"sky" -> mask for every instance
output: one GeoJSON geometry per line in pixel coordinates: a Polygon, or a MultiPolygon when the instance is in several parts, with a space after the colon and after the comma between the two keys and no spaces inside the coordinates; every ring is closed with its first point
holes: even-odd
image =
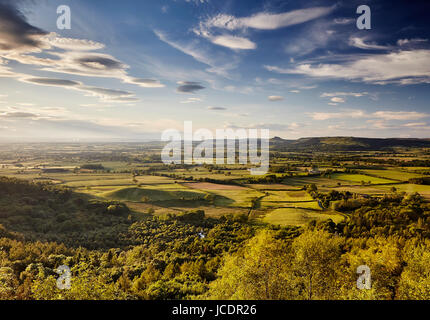
{"type": "Polygon", "coordinates": [[[39,141],[123,141],[158,140],[165,129],[183,130],[184,121],[192,121],[194,130],[205,128],[213,131],[224,128],[269,129],[270,135],[289,139],[316,136],[403,137],[430,138],[430,27],[428,20],[430,5],[429,1],[329,0],[302,1],[168,0],[140,1],[84,0],[0,0],[0,141],[28,142],[39,141]],[[365,4],[371,9],[371,29],[357,29],[357,8],[365,4]],[[57,8],[61,5],[69,6],[71,13],[71,29],[59,29],[57,8]]]}

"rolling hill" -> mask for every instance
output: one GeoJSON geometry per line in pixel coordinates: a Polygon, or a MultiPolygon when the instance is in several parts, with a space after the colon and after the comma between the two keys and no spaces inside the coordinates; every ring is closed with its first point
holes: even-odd
{"type": "Polygon", "coordinates": [[[430,139],[404,138],[390,138],[386,139],[380,138],[341,137],[320,137],[302,138],[295,140],[289,140],[275,137],[270,140],[270,146],[279,151],[295,151],[299,150],[322,151],[360,151],[369,150],[367,151],[388,150],[398,147],[407,148],[430,148],[430,139]]]}

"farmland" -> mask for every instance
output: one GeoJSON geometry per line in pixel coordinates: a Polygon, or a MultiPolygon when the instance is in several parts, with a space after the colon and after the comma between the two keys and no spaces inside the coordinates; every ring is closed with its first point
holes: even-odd
{"type": "MultiPolygon", "coordinates": [[[[24,146],[20,158],[16,159],[7,151],[0,161],[0,175],[63,186],[94,199],[125,202],[135,213],[161,215],[172,213],[185,212],[191,209],[203,209],[208,217],[219,217],[225,215],[246,215],[257,223],[263,223],[286,226],[302,226],[312,220],[320,221],[330,219],[337,222],[346,219],[345,215],[328,207],[323,207],[314,193],[319,192],[327,193],[332,191],[349,192],[351,198],[372,197],[382,197],[394,192],[411,194],[417,192],[430,200],[430,187],[409,183],[409,179],[425,177],[429,168],[424,166],[413,167],[392,165],[393,158],[403,161],[418,160],[408,156],[410,151],[385,152],[383,157],[373,152],[321,152],[311,157],[306,153],[277,152],[271,155],[271,169],[266,175],[257,178],[250,174],[248,165],[189,165],[167,166],[157,159],[161,146],[155,144],[147,145],[83,145],[73,144],[38,147],[24,146]],[[316,189],[311,193],[306,187],[314,185],[316,189]],[[387,165],[380,165],[385,161],[387,165]]],[[[430,157],[423,151],[418,159],[425,160],[430,157]]]]}

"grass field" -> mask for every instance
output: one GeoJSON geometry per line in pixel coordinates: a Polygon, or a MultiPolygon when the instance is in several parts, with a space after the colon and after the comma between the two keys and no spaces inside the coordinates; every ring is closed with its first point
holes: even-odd
{"type": "Polygon", "coordinates": [[[343,221],[344,217],[338,214],[329,214],[316,211],[318,210],[313,210],[293,208],[279,208],[281,209],[276,209],[267,214],[263,219],[263,222],[284,226],[293,225],[302,226],[306,225],[309,221],[314,220],[318,221],[331,219],[337,223],[343,221]]]}
{"type": "Polygon", "coordinates": [[[243,190],[206,190],[217,196],[214,203],[216,206],[237,207],[241,207],[250,208],[252,205],[252,200],[260,197],[264,196],[264,193],[251,189],[247,189],[243,190]]]}
{"type": "Polygon", "coordinates": [[[378,177],[390,179],[402,181],[406,181],[413,178],[418,178],[423,176],[423,175],[415,173],[397,170],[392,169],[389,169],[385,170],[362,170],[362,172],[367,174],[376,176],[378,177]]]}
{"type": "Polygon", "coordinates": [[[388,179],[369,176],[368,175],[358,174],[336,173],[332,175],[332,178],[335,179],[350,182],[354,184],[359,184],[363,181],[367,183],[369,182],[372,184],[380,184],[395,183],[396,181],[388,179]]]}
{"type": "Polygon", "coordinates": [[[344,183],[344,181],[316,176],[315,177],[309,176],[296,176],[292,177],[288,177],[283,180],[283,184],[284,184],[289,188],[293,188],[302,187],[306,185],[312,184],[316,184],[318,187],[323,186],[333,186],[333,187],[337,185],[337,183],[344,183]]]}
{"type": "Polygon", "coordinates": [[[264,197],[263,201],[268,202],[292,202],[307,201],[311,201],[314,199],[305,191],[269,191],[268,193],[269,195],[264,197]]]}
{"type": "Polygon", "coordinates": [[[178,184],[166,184],[164,185],[157,185],[141,187],[131,187],[123,188],[113,191],[111,191],[101,194],[102,197],[110,199],[143,202],[177,201],[184,201],[201,200],[205,197],[206,193],[198,190],[192,191],[178,184]]]}
{"type": "Polygon", "coordinates": [[[317,201],[311,201],[291,202],[276,202],[266,201],[262,200],[260,204],[260,209],[266,210],[264,209],[283,208],[294,208],[305,209],[309,209],[322,210],[319,206],[317,201]]]}
{"type": "MultiPolygon", "coordinates": [[[[424,197],[430,200],[430,186],[426,185],[406,184],[401,184],[393,186],[398,190],[397,191],[397,192],[401,192],[412,193],[418,192],[420,194],[424,197]]],[[[389,192],[392,187],[392,186],[378,186],[377,188],[384,192],[389,192]]]]}

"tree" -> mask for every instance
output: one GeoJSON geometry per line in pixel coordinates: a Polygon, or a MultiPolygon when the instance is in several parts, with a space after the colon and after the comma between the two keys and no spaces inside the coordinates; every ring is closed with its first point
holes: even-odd
{"type": "Polygon", "coordinates": [[[249,299],[253,300],[274,299],[293,299],[297,290],[291,272],[289,271],[291,258],[288,248],[285,242],[275,239],[273,232],[267,231],[262,231],[253,238],[250,239],[246,245],[236,253],[229,255],[225,258],[224,263],[218,273],[219,278],[210,284],[210,288],[208,293],[205,297],[216,299],[249,299]]]}
{"type": "Polygon", "coordinates": [[[308,230],[294,240],[292,245],[293,257],[293,269],[295,273],[299,278],[302,289],[301,298],[308,299],[324,299],[331,298],[336,290],[336,278],[341,252],[341,246],[344,240],[338,236],[334,236],[323,230],[308,230]]]}
{"type": "Polygon", "coordinates": [[[397,239],[393,237],[388,238],[380,236],[372,239],[365,240],[364,245],[362,240],[356,240],[355,243],[351,243],[352,247],[350,251],[345,254],[342,258],[343,269],[341,273],[341,280],[343,287],[341,290],[343,296],[340,298],[353,299],[393,299],[395,294],[395,290],[401,271],[402,266],[401,253],[397,239]],[[356,289],[356,281],[358,277],[357,270],[357,266],[365,265],[370,268],[371,276],[371,283],[372,291],[368,292],[368,296],[363,295],[363,290],[356,289]]]}
{"type": "Polygon", "coordinates": [[[95,271],[85,270],[76,275],[71,278],[71,289],[61,290],[57,288],[57,280],[53,275],[46,278],[37,278],[33,283],[32,288],[32,292],[34,299],[39,300],[117,300],[126,299],[127,295],[115,284],[110,282],[103,276],[94,275],[95,271]]]}
{"type": "Polygon", "coordinates": [[[405,248],[404,256],[406,265],[401,275],[398,288],[397,298],[411,300],[430,300],[430,244],[428,240],[426,243],[418,245],[416,248],[411,241],[405,248]]]}
{"type": "Polygon", "coordinates": [[[0,270],[0,300],[7,300],[14,299],[16,296],[16,291],[19,285],[18,280],[15,275],[13,269],[8,267],[1,267],[0,270]]]}

